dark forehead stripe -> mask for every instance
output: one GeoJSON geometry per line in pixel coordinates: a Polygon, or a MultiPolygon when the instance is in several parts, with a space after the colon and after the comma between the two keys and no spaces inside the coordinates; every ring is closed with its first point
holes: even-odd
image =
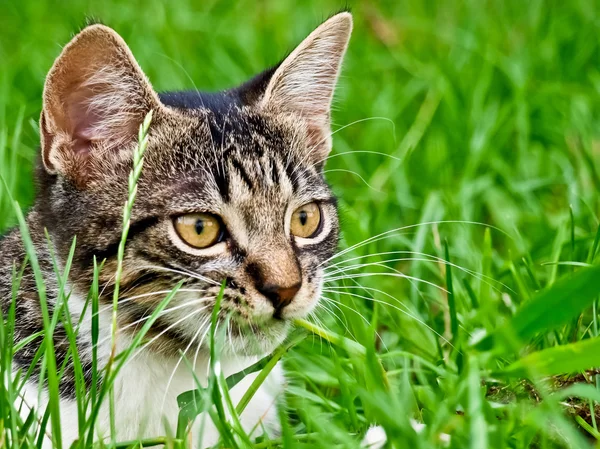
{"type": "Polygon", "coordinates": [[[277,162],[273,159],[270,160],[271,168],[271,179],[274,184],[277,185],[279,184],[280,180],[279,168],[277,162]]]}
{"type": "Polygon", "coordinates": [[[252,179],[249,175],[241,162],[237,158],[233,158],[231,162],[234,169],[239,175],[242,180],[250,191],[255,191],[255,186],[252,179]]]}
{"type": "Polygon", "coordinates": [[[299,173],[300,167],[295,165],[289,161],[285,167],[287,177],[291,182],[294,193],[298,192],[300,188],[300,184],[299,173]]]}
{"type": "Polygon", "coordinates": [[[198,109],[206,112],[206,122],[209,128],[212,148],[208,149],[209,169],[221,196],[225,202],[229,202],[233,190],[232,181],[242,183],[251,192],[256,193],[259,189],[274,185],[280,185],[285,177],[290,184],[295,195],[310,184],[310,179],[314,178],[314,174],[305,162],[294,157],[291,131],[283,129],[280,125],[246,107],[247,103],[240,91],[232,90],[219,93],[189,92],[180,92],[161,94],[161,100],[169,106],[188,109],[198,109]]]}
{"type": "Polygon", "coordinates": [[[215,180],[218,189],[223,201],[227,202],[230,200],[229,185],[229,177],[227,172],[220,166],[220,161],[211,166],[211,172],[215,180]]]}

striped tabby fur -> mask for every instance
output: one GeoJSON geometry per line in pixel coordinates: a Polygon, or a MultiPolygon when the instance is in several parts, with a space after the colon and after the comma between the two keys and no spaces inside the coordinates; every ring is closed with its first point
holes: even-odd
{"type": "MultiPolygon", "coordinates": [[[[46,283],[51,314],[59,290],[51,255],[64,265],[74,238],[78,240],[67,286],[72,321],[83,320],[77,342],[87,383],[91,383],[91,309],[81,316],[92,281],[95,260],[105,263],[100,275],[100,339],[97,352],[103,365],[110,355],[110,312],[118,247],[122,230],[122,209],[128,194],[128,179],[139,124],[147,113],[153,111],[149,140],[126,247],[118,317],[119,346],[122,350],[170,289],[183,280],[183,287],[150,330],[150,340],[126,366],[115,385],[118,440],[163,435],[163,417],[173,429],[177,418],[176,395],[194,387],[192,377],[179,355],[183,351],[194,363],[198,378],[206,380],[209,317],[223,279],[227,283],[219,317],[221,325],[231,315],[222,362],[226,373],[238,372],[275,348],[285,337],[292,319],[310,314],[319,300],[325,261],[333,255],[338,241],[337,203],[323,176],[323,164],[330,150],[330,105],[352,26],[351,14],[343,12],[324,22],[281,63],[239,87],[218,93],[182,92],[156,94],[122,39],[111,29],[101,25],[88,26],[66,46],[49,73],[44,91],[41,119],[41,156],[37,173],[38,199],[26,218],[46,283]],[[172,224],[175,216],[206,211],[221,219],[226,234],[222,242],[205,249],[192,248],[180,239],[172,224]],[[290,216],[296,208],[316,201],[323,217],[318,232],[310,238],[294,238],[290,233],[290,216]],[[295,289],[283,306],[265,285],[295,289]]],[[[16,300],[16,341],[20,341],[44,328],[32,270],[27,266],[16,300]]],[[[285,379],[277,369],[245,411],[242,422],[250,430],[261,420],[270,431],[276,431],[276,407],[285,379]]],[[[12,230],[0,242],[0,294],[4,314],[9,308],[12,288],[11,266],[22,264],[26,255],[18,230],[12,230]]],[[[60,384],[63,430],[66,445],[78,437],[73,369],[68,365],[60,384]]],[[[40,344],[39,337],[15,355],[14,370],[27,370],[40,344]]],[[[59,365],[64,361],[69,347],[64,328],[59,324],[53,337],[59,365]]],[[[44,394],[38,403],[36,379],[39,366],[27,386],[26,405],[43,409],[44,394]]],[[[105,409],[97,424],[99,435],[107,437],[109,412],[105,409]]],[[[209,429],[201,444],[212,444],[218,436],[209,429]]],[[[239,385],[233,395],[239,399],[252,378],[239,385]]]]}

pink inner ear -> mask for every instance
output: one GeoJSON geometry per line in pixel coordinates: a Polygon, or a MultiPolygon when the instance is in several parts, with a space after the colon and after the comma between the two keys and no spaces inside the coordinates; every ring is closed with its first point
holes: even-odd
{"type": "Polygon", "coordinates": [[[78,139],[73,140],[72,149],[76,154],[82,155],[86,155],[90,153],[91,151],[92,142],[90,140],[77,138],[78,139]]]}
{"type": "Polygon", "coordinates": [[[84,184],[94,170],[98,172],[114,163],[119,163],[130,156],[137,129],[146,112],[159,106],[160,102],[123,40],[112,29],[99,25],[93,25],[86,28],[67,45],[48,74],[44,90],[42,146],[46,167],[50,172],[68,175],[84,184]]]}
{"type": "Polygon", "coordinates": [[[99,140],[98,127],[101,123],[99,115],[94,113],[93,111],[87,110],[86,112],[78,115],[77,119],[73,122],[75,126],[73,130],[72,139],[73,137],[73,151],[78,154],[85,155],[91,152],[91,149],[94,142],[99,140]]]}
{"type": "Polygon", "coordinates": [[[67,102],[68,106],[68,124],[67,129],[69,129],[72,137],[72,149],[76,154],[85,155],[90,153],[94,140],[99,140],[98,132],[102,123],[102,117],[98,112],[94,110],[91,104],[91,99],[93,94],[90,89],[76,89],[69,97],[67,102]]]}

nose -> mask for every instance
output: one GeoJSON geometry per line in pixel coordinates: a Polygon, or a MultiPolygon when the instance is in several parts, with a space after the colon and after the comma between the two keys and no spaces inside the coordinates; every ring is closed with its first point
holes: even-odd
{"type": "Polygon", "coordinates": [[[282,286],[274,284],[266,284],[257,289],[258,291],[266,297],[271,303],[275,309],[275,314],[276,316],[280,315],[282,309],[289,305],[301,287],[301,281],[291,286],[282,286]]]}

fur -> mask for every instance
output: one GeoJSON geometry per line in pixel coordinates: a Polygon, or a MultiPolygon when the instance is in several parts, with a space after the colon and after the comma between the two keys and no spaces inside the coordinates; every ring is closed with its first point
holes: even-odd
{"type": "MultiPolygon", "coordinates": [[[[227,281],[218,324],[229,323],[221,364],[227,374],[237,373],[274,349],[285,337],[292,319],[310,314],[319,299],[325,261],[335,253],[338,237],[337,203],[323,176],[323,162],[331,148],[329,121],[331,101],[352,26],[351,14],[341,13],[323,23],[280,64],[235,89],[213,94],[194,92],[155,93],[123,40],[111,29],[99,24],[87,27],[66,46],[49,73],[45,86],[41,119],[41,156],[37,174],[39,192],[27,222],[44,276],[51,314],[58,296],[58,283],[52,263],[53,254],[62,269],[76,236],[75,253],[66,288],[73,321],[82,320],[77,342],[86,380],[91,387],[91,315],[84,306],[91,284],[95,260],[105,263],[101,273],[99,362],[104,366],[110,355],[110,312],[122,219],[138,126],[150,109],[153,114],[145,160],[138,186],[125,253],[118,317],[118,344],[121,351],[169,290],[182,280],[183,286],[150,330],[150,340],[131,359],[115,384],[118,441],[164,434],[164,425],[173,429],[177,419],[177,395],[193,388],[192,377],[179,355],[183,351],[193,363],[197,377],[204,382],[207,375],[209,318],[223,279],[227,281]],[[215,214],[226,228],[226,238],[207,249],[192,248],[178,236],[173,223],[177,216],[201,212],[215,214]],[[309,239],[291,236],[290,219],[296,209],[310,202],[318,202],[322,218],[318,232],[309,239]],[[282,308],[266,292],[267,286],[296,293],[282,308]]],[[[276,407],[285,383],[280,366],[255,396],[241,419],[248,431],[260,423],[269,431],[276,432],[276,407]]],[[[17,295],[15,340],[20,341],[43,328],[39,300],[31,268],[27,266],[17,295]]],[[[23,264],[26,252],[16,229],[0,241],[0,296],[5,313],[12,297],[11,266],[23,264]]],[[[68,365],[59,387],[65,445],[78,438],[73,369],[68,365]]],[[[42,339],[36,339],[15,355],[14,371],[28,370],[42,339]]],[[[38,394],[38,365],[27,387],[26,406],[43,410],[45,393],[38,394]]],[[[59,324],[53,337],[58,363],[64,362],[69,347],[64,328],[59,324]]],[[[201,446],[213,444],[219,436],[210,425],[201,438],[196,430],[194,437],[201,446]]],[[[108,410],[103,410],[96,427],[101,438],[108,435],[108,410]]],[[[250,376],[232,390],[236,403],[250,383],[250,376]]]]}

